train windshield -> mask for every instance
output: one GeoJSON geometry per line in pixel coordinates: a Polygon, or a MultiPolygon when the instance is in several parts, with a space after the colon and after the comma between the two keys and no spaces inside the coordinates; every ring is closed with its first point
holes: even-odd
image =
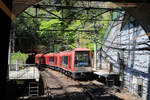
{"type": "Polygon", "coordinates": [[[90,56],[90,52],[88,51],[76,51],[75,54],[75,66],[78,67],[87,67],[91,66],[90,56]]]}

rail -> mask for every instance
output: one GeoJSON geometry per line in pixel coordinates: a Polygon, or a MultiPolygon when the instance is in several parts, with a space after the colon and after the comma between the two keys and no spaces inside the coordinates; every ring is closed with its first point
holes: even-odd
{"type": "MultiPolygon", "coordinates": [[[[57,79],[57,77],[53,75],[46,70],[43,71],[46,73],[44,73],[48,78],[50,76],[57,81],[57,83],[60,87],[62,90],[63,92],[64,90],[64,93],[69,100],[72,100],[71,96],[69,95],[65,87],[64,86],[64,85],[61,81],[57,79]]],[[[51,94],[50,90],[51,92],[50,87],[48,87],[47,83],[48,85],[48,83],[46,79],[44,80],[45,84],[45,89],[47,96],[51,96],[53,98],[54,97],[52,93],[51,94]],[[50,94],[49,95],[49,93],[50,93],[50,94]]]]}

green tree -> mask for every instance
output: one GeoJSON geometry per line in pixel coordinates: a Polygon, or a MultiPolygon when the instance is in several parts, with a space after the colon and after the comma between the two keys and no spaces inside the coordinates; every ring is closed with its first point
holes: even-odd
{"type": "MultiPolygon", "coordinates": [[[[39,18],[36,19],[32,18],[28,18],[36,15],[35,9],[31,7],[32,8],[28,8],[25,12],[18,16],[16,20],[12,23],[12,30],[16,32],[16,50],[24,49],[22,50],[29,50],[27,49],[35,48],[39,50],[42,49],[42,52],[49,52],[49,51],[53,52],[57,52],[61,49],[62,50],[69,49],[73,49],[77,47],[77,41],[76,43],[78,33],[80,35],[79,40],[84,44],[79,47],[85,47],[91,49],[93,52],[93,44],[94,32],[88,32],[68,31],[63,31],[66,30],[76,30],[80,29],[85,30],[94,30],[93,24],[93,20],[85,20],[88,19],[92,19],[94,18],[103,20],[108,19],[109,19],[110,15],[109,13],[103,14],[105,15],[101,15],[99,14],[104,12],[102,10],[90,9],[68,9],[56,8],[50,9],[52,8],[46,8],[38,9],[38,16],[45,17],[49,16],[50,17],[49,19],[39,18]],[[48,12],[50,12],[56,15],[54,16],[61,17],[58,19],[52,19],[51,17],[55,15],[52,15],[48,12]]],[[[103,42],[102,41],[103,36],[108,23],[108,21],[97,21],[97,45],[100,46],[99,43],[103,42]]],[[[64,6],[75,6],[82,5],[78,2],[73,0],[62,0],[58,2],[55,2],[64,6]]],[[[48,0],[38,3],[41,4],[49,4],[48,0]]],[[[83,5],[87,7],[88,4],[83,5]]]]}
{"type": "Polygon", "coordinates": [[[38,43],[38,38],[39,40],[38,34],[36,30],[38,30],[39,26],[39,24],[37,20],[36,19],[28,18],[24,18],[26,15],[23,13],[19,15],[12,23],[12,27],[11,31],[14,32],[15,32],[15,45],[16,51],[20,51],[19,50],[23,52],[27,52],[30,51],[31,53],[31,49],[35,48],[38,43]]]}

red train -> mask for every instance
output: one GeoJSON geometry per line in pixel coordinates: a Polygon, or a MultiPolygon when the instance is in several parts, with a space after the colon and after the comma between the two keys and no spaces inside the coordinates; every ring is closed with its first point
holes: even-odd
{"type": "Polygon", "coordinates": [[[93,69],[92,62],[92,54],[90,50],[86,48],[77,48],[77,49],[70,51],[66,51],[57,53],[41,54],[37,54],[35,57],[35,64],[37,64],[39,66],[43,66],[45,65],[51,68],[62,72],[70,76],[75,79],[84,78],[84,77],[88,77],[88,75],[91,75],[93,71],[91,70],[93,69]]]}

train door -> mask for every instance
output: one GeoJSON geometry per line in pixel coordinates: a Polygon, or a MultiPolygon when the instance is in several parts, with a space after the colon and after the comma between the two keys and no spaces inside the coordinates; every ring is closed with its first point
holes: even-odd
{"type": "Polygon", "coordinates": [[[68,58],[68,66],[70,70],[71,68],[71,55],[69,55],[68,58]]]}
{"type": "Polygon", "coordinates": [[[68,68],[68,56],[62,56],[62,66],[66,68],[68,68]]]}
{"type": "Polygon", "coordinates": [[[57,56],[55,56],[55,64],[57,67],[57,56]]]}

